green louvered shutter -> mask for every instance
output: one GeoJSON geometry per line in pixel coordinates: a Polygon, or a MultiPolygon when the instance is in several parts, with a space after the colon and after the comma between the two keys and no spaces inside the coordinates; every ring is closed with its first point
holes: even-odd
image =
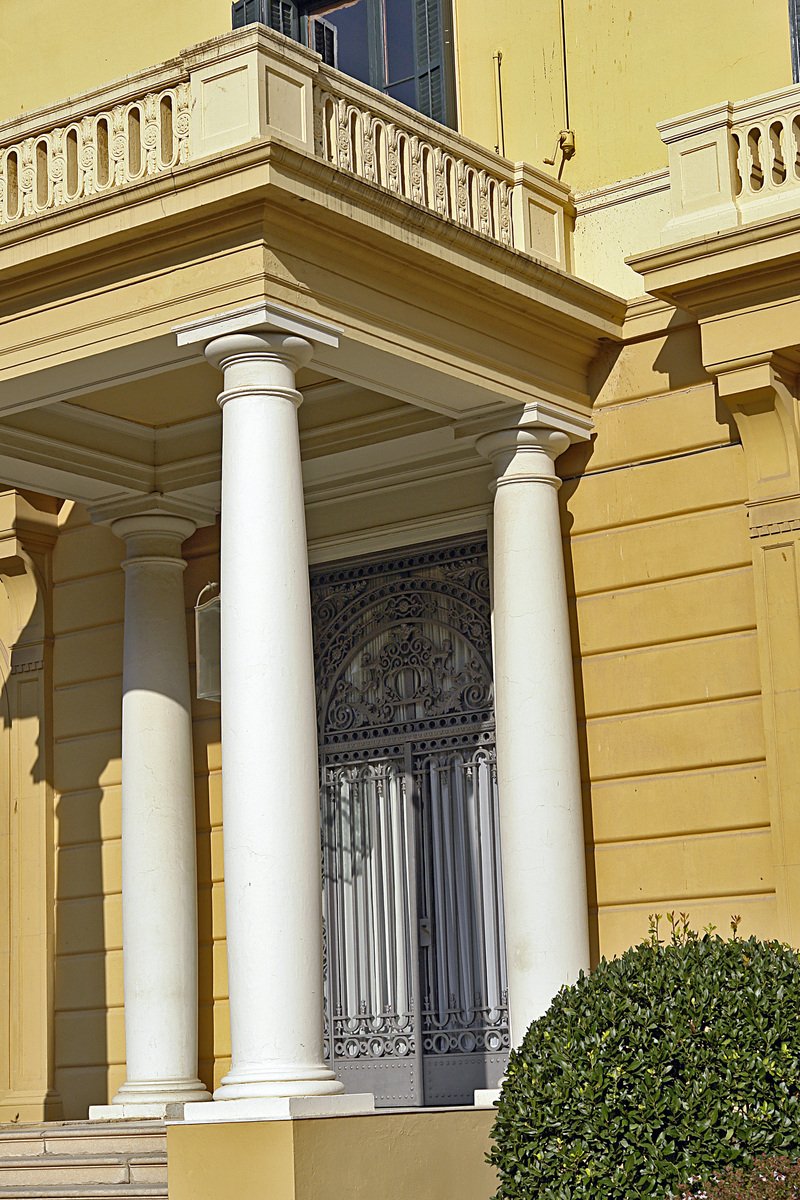
{"type": "Polygon", "coordinates": [[[335,25],[321,18],[314,18],[312,23],[313,37],[313,48],[321,55],[323,62],[327,65],[335,68],[338,64],[338,31],[335,25]]]}
{"type": "Polygon", "coordinates": [[[293,0],[235,0],[232,6],[232,28],[239,28],[258,21],[296,40],[299,38],[299,18],[297,6],[293,0]]]}
{"type": "Polygon", "coordinates": [[[296,40],[299,38],[299,18],[297,6],[292,0],[270,0],[269,7],[269,23],[272,28],[296,40]]]}
{"type": "Polygon", "coordinates": [[[414,0],[417,67],[417,82],[419,111],[443,124],[446,120],[443,31],[442,26],[441,0],[414,0]]]}

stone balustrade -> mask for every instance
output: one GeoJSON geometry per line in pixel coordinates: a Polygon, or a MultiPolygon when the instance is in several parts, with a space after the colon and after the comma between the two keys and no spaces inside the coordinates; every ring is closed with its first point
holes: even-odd
{"type": "Polygon", "coordinates": [[[454,225],[563,268],[568,265],[568,237],[574,212],[568,188],[525,163],[513,163],[337,71],[322,66],[319,55],[261,26],[250,26],[183,52],[176,60],[53,108],[0,125],[0,229],[140,182],[261,140],[276,138],[454,225]]]}
{"type": "Polygon", "coordinates": [[[726,102],[661,123],[658,128],[669,152],[672,205],[672,216],[663,232],[662,241],[671,242],[708,234],[796,211],[800,205],[800,86],[794,86],[735,103],[726,102]]]}
{"type": "Polygon", "coordinates": [[[353,173],[447,219],[510,246],[513,242],[511,200],[514,183],[514,166],[506,160],[467,142],[448,130],[334,71],[320,71],[320,82],[315,89],[315,152],[329,163],[353,173]]]}
{"type": "Polygon", "coordinates": [[[114,103],[113,93],[108,104],[82,112],[72,104],[56,127],[40,128],[35,122],[30,133],[0,146],[0,227],[129,185],[189,162],[190,92],[188,78],[123,102],[114,103]]]}

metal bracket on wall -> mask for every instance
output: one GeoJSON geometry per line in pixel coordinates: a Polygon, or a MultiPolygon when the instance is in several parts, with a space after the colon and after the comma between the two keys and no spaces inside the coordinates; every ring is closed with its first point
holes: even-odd
{"type": "Polygon", "coordinates": [[[552,157],[543,159],[544,163],[551,166],[556,164],[555,163],[560,150],[564,161],[570,160],[575,154],[575,135],[573,130],[569,129],[564,129],[559,132],[558,137],[552,157]]]}

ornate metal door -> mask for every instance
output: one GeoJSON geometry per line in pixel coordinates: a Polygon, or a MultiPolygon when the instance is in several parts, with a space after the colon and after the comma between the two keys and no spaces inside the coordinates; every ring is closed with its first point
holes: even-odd
{"type": "Polygon", "coordinates": [[[314,571],[312,582],[320,744],[326,970],[326,1051],[349,1091],[374,1091],[378,1105],[470,1103],[474,1089],[496,1085],[506,1067],[508,1040],[502,893],[497,814],[488,573],[485,541],[444,544],[314,571]]]}

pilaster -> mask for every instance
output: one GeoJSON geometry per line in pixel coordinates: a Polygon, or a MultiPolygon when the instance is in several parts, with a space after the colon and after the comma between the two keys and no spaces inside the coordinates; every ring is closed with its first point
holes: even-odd
{"type": "Polygon", "coordinates": [[[2,679],[0,734],[0,881],[5,933],[0,936],[0,1122],[25,1122],[59,1119],[62,1104],[55,1088],[54,1049],[54,813],[52,783],[52,585],[51,554],[57,535],[58,501],[8,490],[0,495],[0,672],[2,679]]]}
{"type": "Polygon", "coordinates": [[[769,793],[777,898],[781,936],[800,946],[800,754],[797,747],[800,728],[800,411],[798,403],[796,368],[775,354],[728,363],[716,371],[718,393],[734,417],[742,440],[748,479],[748,516],[752,550],[769,793]]]}

